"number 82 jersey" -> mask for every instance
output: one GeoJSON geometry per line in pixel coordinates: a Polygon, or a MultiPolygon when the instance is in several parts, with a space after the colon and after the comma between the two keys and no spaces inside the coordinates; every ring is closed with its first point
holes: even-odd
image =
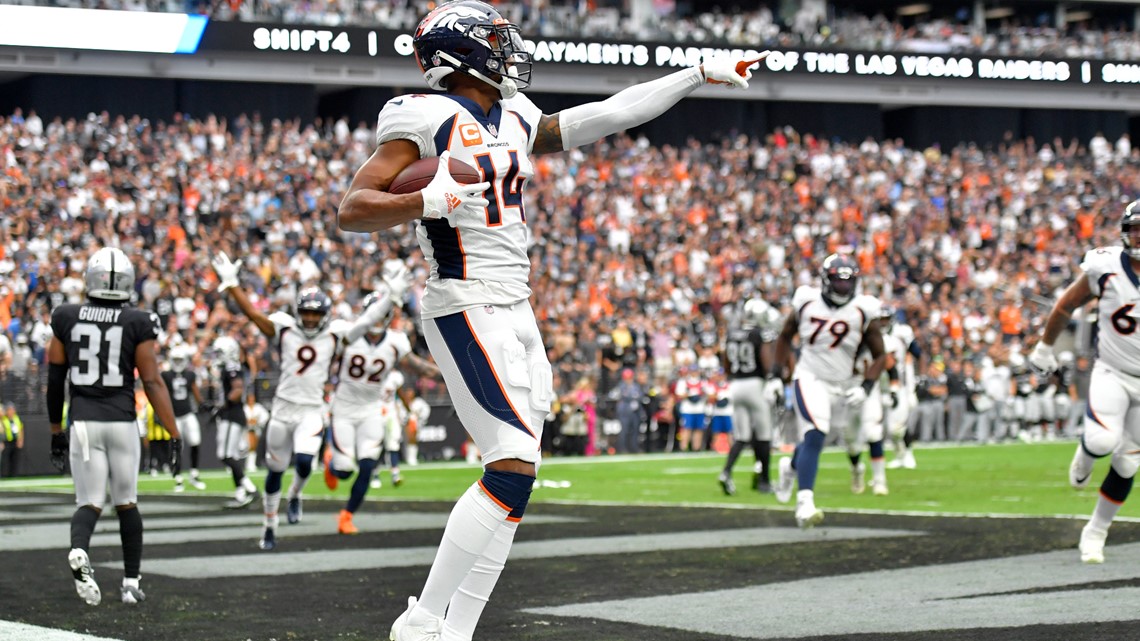
{"type": "Polygon", "coordinates": [[[377,144],[403,138],[416,144],[421,158],[438,156],[449,149],[452,157],[478,169],[490,187],[483,195],[490,203],[481,213],[459,216],[455,228],[443,219],[421,221],[417,231],[418,242],[431,268],[422,304],[423,318],[433,318],[481,305],[508,305],[530,298],[528,250],[530,237],[523,204],[523,187],[534,172],[529,157],[542,112],[523,94],[496,103],[486,115],[476,102],[458,96],[412,94],[389,100],[378,117],[377,144]]]}
{"type": "Polygon", "coordinates": [[[796,368],[802,368],[824,381],[836,383],[850,381],[855,372],[855,358],[869,324],[879,317],[881,304],[876,298],[865,295],[858,295],[845,305],[833,307],[824,300],[820,288],[803,286],[796,290],[793,301],[798,323],[798,332],[801,342],[801,353],[796,368]]]}

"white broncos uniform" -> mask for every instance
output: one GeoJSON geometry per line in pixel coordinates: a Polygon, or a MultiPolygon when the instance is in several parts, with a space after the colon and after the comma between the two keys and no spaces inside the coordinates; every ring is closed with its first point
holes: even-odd
{"type": "MultiPolygon", "coordinates": [[[[853,412],[849,415],[844,436],[848,451],[852,454],[858,453],[864,443],[873,443],[883,440],[885,434],[884,423],[889,406],[889,395],[884,395],[882,383],[888,377],[885,371],[880,377],[879,383],[872,388],[858,413],[853,412]]],[[[854,374],[850,386],[861,385],[865,377],[866,368],[870,366],[872,359],[869,350],[863,349],[857,356],[854,374]]],[[[893,335],[883,335],[884,351],[889,354],[897,354],[899,347],[898,341],[893,335]]],[[[903,402],[900,394],[900,407],[903,402]]]]}
{"type": "Polygon", "coordinates": [[[421,157],[434,157],[449,149],[452,157],[478,169],[490,186],[485,195],[490,204],[481,213],[461,215],[453,228],[446,220],[421,220],[416,234],[431,270],[422,301],[424,336],[445,380],[460,419],[482,453],[484,464],[509,457],[538,463],[542,427],[553,398],[551,369],[530,304],[528,247],[530,242],[522,193],[534,170],[529,158],[542,112],[523,94],[496,103],[487,115],[475,102],[455,96],[413,94],[390,100],[378,116],[377,143],[403,138],[416,144],[421,157]]]}
{"type": "Polygon", "coordinates": [[[412,350],[408,336],[398,331],[388,330],[378,341],[370,341],[368,335],[359,338],[346,346],[341,357],[337,385],[332,402],[332,435],[333,467],[338,470],[349,471],[355,470],[357,461],[363,459],[379,460],[382,444],[393,449],[399,446],[400,425],[397,421],[394,404],[395,392],[404,379],[401,373],[393,368],[412,350]]]}
{"type": "Polygon", "coordinates": [[[288,466],[293,453],[315,455],[320,447],[323,429],[324,395],[332,363],[342,339],[348,333],[349,325],[343,321],[334,321],[313,337],[308,337],[301,330],[295,317],[282,312],[275,312],[268,317],[276,329],[275,341],[278,352],[281,373],[272,404],[266,437],[266,464],[271,471],[284,471],[288,466]]]}
{"type": "Polygon", "coordinates": [[[869,324],[879,317],[881,302],[871,296],[859,295],[841,307],[832,307],[823,299],[821,289],[814,287],[802,286],[796,290],[793,299],[797,319],[801,353],[795,369],[793,384],[801,439],[812,428],[828,434],[832,425],[844,426],[847,422],[846,390],[861,384],[861,380],[854,377],[856,355],[869,324]]]}
{"type": "Polygon", "coordinates": [[[1087,253],[1081,266],[1093,294],[1098,297],[1098,334],[1097,355],[1091,375],[1083,439],[1084,447],[1097,457],[1113,454],[1112,465],[1123,478],[1134,477],[1140,462],[1140,332],[1140,280],[1127,253],[1118,246],[1095,249],[1087,253]]]}
{"type": "Polygon", "coordinates": [[[894,358],[900,382],[899,403],[895,408],[886,408],[886,424],[892,434],[901,434],[906,431],[910,414],[917,406],[917,379],[913,363],[909,359],[911,346],[915,340],[914,330],[907,324],[895,322],[888,333],[884,334],[884,345],[886,352],[894,358]]]}

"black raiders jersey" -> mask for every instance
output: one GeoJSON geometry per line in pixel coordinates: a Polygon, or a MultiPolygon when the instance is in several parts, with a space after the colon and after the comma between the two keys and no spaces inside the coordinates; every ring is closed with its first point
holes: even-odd
{"type": "Polygon", "coordinates": [[[218,415],[218,419],[245,425],[246,421],[243,399],[239,398],[235,402],[228,399],[237,381],[243,381],[244,375],[241,365],[226,362],[222,367],[221,376],[221,387],[223,395],[221,409],[218,415]]]}
{"type": "Polygon", "coordinates": [[[1027,397],[1036,390],[1033,378],[1033,373],[1027,366],[1019,366],[1014,368],[1012,372],[1013,378],[1016,384],[1016,395],[1020,397],[1027,397]]]}
{"type": "Polygon", "coordinates": [[[135,396],[135,352],[138,345],[147,341],[156,340],[159,334],[158,317],[152,313],[119,305],[88,304],[63,304],[52,311],[51,324],[54,336],[65,346],[69,368],[70,392],[69,420],[134,421],[136,417],[135,396]]]}
{"type": "Polygon", "coordinates": [[[1056,386],[1056,394],[1068,395],[1070,387],[1075,383],[1075,367],[1068,365],[1062,365],[1053,373],[1053,379],[1056,386]]]}
{"type": "Polygon", "coordinates": [[[196,375],[194,371],[187,369],[180,372],[170,370],[162,372],[162,376],[169,391],[174,413],[176,417],[184,416],[193,412],[193,407],[190,399],[192,394],[191,389],[196,381],[196,375]]]}
{"type": "Polygon", "coordinates": [[[759,328],[734,328],[729,331],[726,337],[724,352],[727,372],[730,379],[738,379],[759,377],[763,378],[767,376],[761,357],[762,346],[770,340],[759,328]]]}

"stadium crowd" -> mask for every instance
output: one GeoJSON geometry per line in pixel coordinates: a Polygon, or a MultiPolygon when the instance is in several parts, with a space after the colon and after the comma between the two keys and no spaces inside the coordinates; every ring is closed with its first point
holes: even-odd
{"type": "MultiPolygon", "coordinates": [[[[1115,219],[1140,184],[1140,155],[1125,136],[1116,141],[1010,140],[996,148],[910,149],[897,139],[843,144],[782,128],[768,134],[674,147],[619,136],[580,150],[539,158],[525,208],[532,231],[533,291],[565,408],[587,409],[591,421],[611,414],[622,381],[638,383],[650,415],[669,422],[668,383],[689,364],[716,372],[717,347],[743,300],[760,296],[787,311],[795,286],[816,283],[818,262],[831,251],[852,250],[861,266],[863,291],[881,296],[914,329],[926,358],[939,372],[956,362],[1006,361],[1038,331],[1058,288],[1070,281],[1086,249],[1118,242],[1115,219]]],[[[264,389],[271,385],[274,360],[267,342],[218,295],[209,257],[220,249],[244,261],[245,284],[260,309],[288,309],[299,286],[319,283],[334,299],[334,315],[346,318],[378,280],[379,256],[411,260],[416,277],[407,317],[411,324],[427,270],[410,225],[373,235],[339,232],[334,213],[353,171],[372,151],[373,134],[365,124],[290,121],[175,117],[164,123],[104,114],[51,123],[21,110],[0,119],[0,303],[0,390],[18,403],[37,403],[51,307],[82,299],[84,260],[104,243],[124,248],[139,264],[138,305],[157,312],[171,341],[195,344],[200,358],[217,334],[238,336],[264,389]]],[[[421,378],[417,387],[428,398],[442,398],[442,384],[421,378]]]]}
{"type": "MultiPolygon", "coordinates": [[[[753,11],[682,11],[668,2],[638,20],[625,10],[603,2],[544,2],[528,0],[523,2],[497,4],[497,9],[530,37],[604,38],[687,43],[719,43],[760,48],[820,47],[878,51],[907,51],[934,54],[983,54],[1009,56],[1089,57],[1116,60],[1140,59],[1140,40],[1132,24],[1117,24],[1111,20],[1056,25],[1057,12],[1030,9],[999,20],[978,20],[967,7],[946,16],[929,14],[912,18],[892,18],[882,13],[868,14],[836,7],[823,10],[807,3],[793,11],[784,11],[775,3],[758,3],[753,11]]],[[[435,4],[429,0],[331,0],[327,2],[284,2],[280,0],[232,0],[228,2],[197,0],[30,0],[37,4],[137,11],[203,13],[216,19],[275,23],[373,27],[410,31],[435,4]]]]}

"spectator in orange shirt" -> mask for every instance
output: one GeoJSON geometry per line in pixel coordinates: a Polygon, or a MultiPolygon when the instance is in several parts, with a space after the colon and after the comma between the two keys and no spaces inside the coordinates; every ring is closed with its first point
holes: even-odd
{"type": "Polygon", "coordinates": [[[1013,297],[1009,297],[1004,305],[999,312],[999,321],[1003,336],[1003,344],[1007,344],[1021,338],[1023,331],[1023,319],[1021,309],[1017,302],[1013,297]]]}

